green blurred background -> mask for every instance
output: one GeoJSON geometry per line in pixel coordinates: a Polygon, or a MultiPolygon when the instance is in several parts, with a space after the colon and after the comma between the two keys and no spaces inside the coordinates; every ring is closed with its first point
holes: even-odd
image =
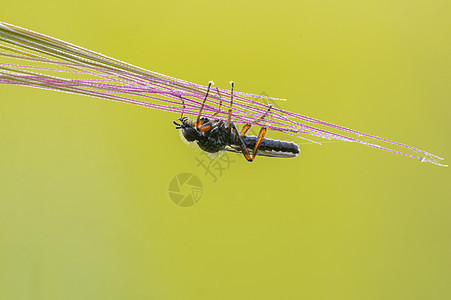
{"type": "MultiPolygon", "coordinates": [[[[0,299],[451,299],[450,170],[355,144],[339,143],[301,145],[302,153],[297,159],[259,158],[251,165],[238,155],[230,156],[234,161],[220,173],[215,168],[216,182],[196,161],[204,156],[183,143],[171,122],[178,115],[85,97],[22,87],[0,85],[0,299]],[[203,193],[199,203],[185,209],[175,205],[168,196],[168,184],[178,173],[192,173],[202,181],[203,193]]],[[[451,1],[227,1],[70,1],[40,0],[3,2],[0,20],[44,33],[160,73],[198,83],[214,80],[218,87],[228,88],[230,79],[235,81],[237,90],[290,99],[283,108],[412,145],[450,159],[451,1]]]]}

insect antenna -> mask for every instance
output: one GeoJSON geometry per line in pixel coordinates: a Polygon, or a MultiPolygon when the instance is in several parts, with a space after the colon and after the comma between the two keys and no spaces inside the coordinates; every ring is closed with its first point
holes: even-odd
{"type": "Polygon", "coordinates": [[[173,124],[176,125],[176,129],[180,129],[184,127],[183,124],[180,124],[175,121],[173,121],[173,124]]]}

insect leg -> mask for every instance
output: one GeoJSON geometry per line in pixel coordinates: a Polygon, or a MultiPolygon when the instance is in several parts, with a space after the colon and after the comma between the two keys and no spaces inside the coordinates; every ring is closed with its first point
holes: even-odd
{"type": "Polygon", "coordinates": [[[255,123],[257,123],[265,119],[268,115],[273,106],[272,104],[269,104],[269,106],[267,110],[255,123]]]}
{"type": "Polygon", "coordinates": [[[182,101],[182,106],[183,106],[180,118],[176,120],[182,120],[183,116],[184,116],[184,112],[186,108],[184,101],[184,98],[180,96],[180,97],[182,101]]]}
{"type": "MultiPolygon", "coordinates": [[[[269,113],[269,112],[273,106],[274,105],[270,104],[268,109],[265,114],[264,114],[254,123],[257,123],[263,120],[269,113]]],[[[245,135],[250,128],[251,126],[251,124],[246,124],[243,128],[240,134],[241,136],[245,136],[245,135]]]]}
{"type": "Polygon", "coordinates": [[[231,86],[231,99],[230,106],[228,112],[228,117],[227,128],[231,127],[230,126],[231,120],[232,108],[233,102],[233,98],[234,82],[232,81],[230,82],[231,86]]]}
{"type": "Polygon", "coordinates": [[[216,90],[220,99],[219,107],[217,112],[215,112],[212,116],[211,114],[211,118],[219,114],[221,110],[222,102],[223,100],[221,96],[218,88],[216,88],[216,90]]]}
{"type": "Polygon", "coordinates": [[[205,97],[203,101],[197,117],[197,119],[195,123],[196,128],[199,129],[199,127],[201,124],[202,123],[200,117],[201,119],[201,114],[203,109],[209,93],[211,87],[213,83],[211,80],[208,85],[207,91],[205,97]]]}
{"type": "Polygon", "coordinates": [[[267,130],[267,128],[263,127],[262,127],[260,131],[254,148],[253,151],[252,159],[255,159],[256,154],[259,146],[263,140],[267,130]]]}
{"type": "Polygon", "coordinates": [[[236,127],[235,124],[231,123],[231,128],[234,133],[237,137],[239,144],[240,147],[243,154],[248,161],[251,162],[253,161],[253,157],[252,159],[247,148],[241,136],[239,135],[236,127]]]}
{"type": "Polygon", "coordinates": [[[245,135],[250,128],[251,126],[250,124],[246,124],[245,127],[244,125],[240,134],[241,136],[245,136],[245,135]]]}

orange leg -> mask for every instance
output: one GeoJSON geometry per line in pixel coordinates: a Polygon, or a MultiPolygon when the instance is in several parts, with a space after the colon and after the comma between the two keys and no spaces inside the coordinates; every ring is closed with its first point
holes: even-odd
{"type": "MultiPolygon", "coordinates": [[[[256,121],[254,122],[257,123],[261,121],[264,120],[269,113],[269,112],[273,106],[274,105],[270,104],[268,109],[265,114],[264,114],[256,121]]],[[[246,124],[243,128],[240,134],[241,136],[245,136],[245,135],[250,128],[251,126],[251,124],[246,124]]]]}
{"type": "Polygon", "coordinates": [[[241,133],[240,134],[241,136],[245,136],[245,135],[250,128],[251,126],[250,124],[246,124],[242,129],[241,133]]]}
{"type": "Polygon", "coordinates": [[[259,133],[256,144],[253,151],[252,159],[254,160],[257,153],[258,148],[263,140],[266,134],[267,130],[265,127],[262,127],[259,133]]]}
{"type": "MultiPolygon", "coordinates": [[[[259,133],[254,149],[253,148],[252,160],[254,160],[258,150],[258,148],[262,142],[266,134],[267,130],[267,128],[266,127],[262,127],[259,133]]],[[[271,103],[266,113],[259,118],[255,123],[257,123],[263,120],[264,120],[273,106],[271,103]]],[[[246,124],[243,128],[240,135],[241,135],[243,138],[251,126],[250,124],[246,124]]]]}
{"type": "Polygon", "coordinates": [[[251,158],[250,154],[242,138],[238,133],[236,126],[232,123],[231,126],[231,128],[235,135],[237,136],[239,143],[240,148],[243,154],[248,161],[251,162],[253,161],[253,158],[251,158]]]}

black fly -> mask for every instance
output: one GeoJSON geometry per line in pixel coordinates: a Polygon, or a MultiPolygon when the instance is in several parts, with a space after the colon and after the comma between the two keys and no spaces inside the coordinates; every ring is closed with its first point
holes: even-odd
{"type": "MultiPolygon", "coordinates": [[[[205,117],[201,117],[201,113],[208,95],[212,82],[210,82],[208,86],[207,92],[201,107],[196,122],[191,121],[186,117],[181,116],[178,120],[182,123],[172,122],[176,125],[176,129],[181,129],[183,135],[188,142],[192,142],[196,141],[200,148],[207,152],[214,153],[225,150],[235,152],[241,152],[249,162],[253,161],[256,155],[275,157],[296,157],[300,151],[298,145],[291,142],[275,140],[264,138],[268,128],[262,127],[258,136],[245,136],[251,125],[247,123],[239,134],[235,124],[231,122],[231,118],[233,99],[233,92],[234,84],[232,81],[231,98],[230,107],[228,113],[228,119],[227,123],[222,120],[211,120],[205,117]],[[250,148],[252,151],[252,158],[250,154],[250,148]]],[[[263,120],[271,109],[271,105],[267,112],[258,121],[263,120]]]]}

